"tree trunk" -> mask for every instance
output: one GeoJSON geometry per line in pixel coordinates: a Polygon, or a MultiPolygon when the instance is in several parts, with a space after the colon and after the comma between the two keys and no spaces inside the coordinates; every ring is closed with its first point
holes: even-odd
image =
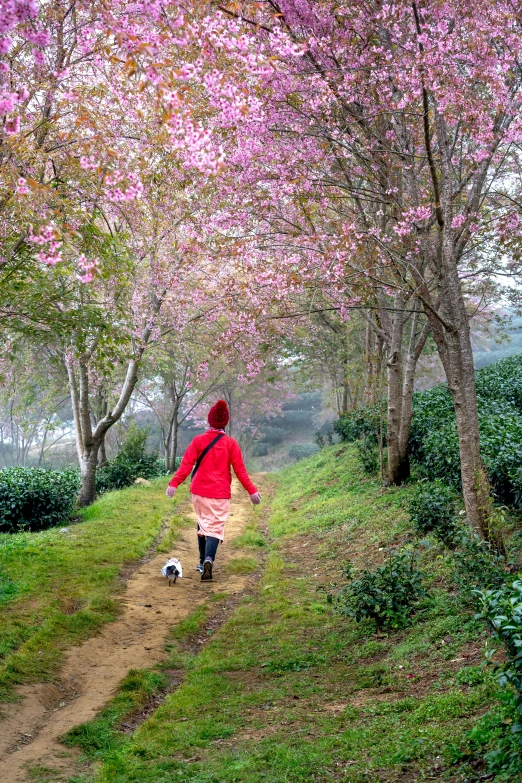
{"type": "Polygon", "coordinates": [[[84,454],[80,464],[81,476],[81,486],[76,505],[80,508],[87,506],[94,502],[96,495],[96,475],[98,459],[99,443],[94,443],[90,446],[85,448],[84,454]]]}
{"type": "Polygon", "coordinates": [[[104,435],[101,442],[98,454],[98,468],[102,468],[108,464],[108,459],[106,453],[106,448],[105,435],[104,435]]]}
{"type": "Polygon", "coordinates": [[[176,461],[178,446],[178,432],[179,428],[177,414],[176,410],[176,415],[173,422],[168,459],[168,472],[175,472],[176,468],[176,461]]]}
{"type": "Polygon", "coordinates": [[[485,539],[491,542],[494,536],[490,526],[491,516],[491,502],[489,482],[484,469],[480,452],[479,424],[473,359],[469,326],[466,314],[465,321],[461,322],[459,329],[445,330],[441,328],[433,331],[446,374],[455,412],[459,445],[462,487],[467,519],[473,529],[485,539]]]}
{"type": "Polygon", "coordinates": [[[410,476],[410,467],[406,439],[406,450],[403,446],[405,428],[403,420],[403,404],[404,400],[403,389],[403,362],[400,349],[392,352],[387,363],[388,392],[387,415],[387,431],[386,435],[388,451],[388,480],[390,484],[400,485],[410,476]]]}

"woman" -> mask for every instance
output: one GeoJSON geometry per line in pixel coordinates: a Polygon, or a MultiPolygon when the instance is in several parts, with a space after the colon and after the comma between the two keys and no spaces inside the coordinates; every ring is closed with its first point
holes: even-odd
{"type": "Polygon", "coordinates": [[[170,482],[166,493],[169,498],[174,497],[177,487],[184,482],[192,469],[192,478],[190,488],[193,505],[198,521],[198,539],[200,562],[196,570],[201,572],[201,581],[212,580],[212,570],[219,542],[224,540],[224,526],[230,512],[231,484],[231,465],[240,482],[248,493],[253,504],[257,506],[261,501],[261,496],[250,479],[246,470],[239,445],[236,440],[225,434],[225,428],[229,421],[229,411],[226,401],[219,399],[210,410],[208,416],[209,429],[204,433],[195,437],[187,448],[179,468],[170,482]]]}

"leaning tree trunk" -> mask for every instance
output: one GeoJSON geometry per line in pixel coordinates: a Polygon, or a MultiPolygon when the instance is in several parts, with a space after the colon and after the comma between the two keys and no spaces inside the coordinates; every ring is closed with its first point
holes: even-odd
{"type": "Polygon", "coordinates": [[[77,501],[77,505],[81,508],[89,505],[94,502],[96,495],[96,477],[98,462],[99,443],[93,444],[85,448],[80,466],[81,476],[81,486],[77,501]]]}
{"type": "Polygon", "coordinates": [[[167,468],[169,472],[175,472],[176,468],[176,460],[178,448],[178,433],[179,427],[177,417],[177,412],[172,424],[172,429],[169,447],[168,462],[168,468],[167,468]]]}

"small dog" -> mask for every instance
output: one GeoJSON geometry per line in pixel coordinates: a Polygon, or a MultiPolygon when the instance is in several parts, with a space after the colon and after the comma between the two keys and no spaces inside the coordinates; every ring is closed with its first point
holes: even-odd
{"type": "Polygon", "coordinates": [[[175,584],[178,577],[182,578],[182,568],[181,561],[176,558],[170,558],[167,562],[163,567],[161,571],[162,575],[168,579],[168,585],[175,584]]]}

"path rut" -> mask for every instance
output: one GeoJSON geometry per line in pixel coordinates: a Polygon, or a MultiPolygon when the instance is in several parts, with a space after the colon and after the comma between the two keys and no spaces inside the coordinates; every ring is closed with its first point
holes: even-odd
{"type": "Polygon", "coordinates": [[[202,583],[194,567],[199,558],[194,528],[183,529],[179,540],[174,543],[171,553],[181,559],[185,576],[170,588],[159,571],[167,558],[165,554],[154,556],[131,576],[121,600],[123,605],[120,617],[81,645],[68,650],[61,671],[53,682],[21,686],[18,691],[22,701],[2,707],[3,718],[0,722],[0,782],[5,783],[26,783],[29,768],[38,766],[60,771],[69,776],[74,765],[73,753],[59,743],[59,737],[78,724],[91,720],[114,694],[119,684],[130,669],[149,668],[165,658],[165,641],[168,630],[216,593],[236,594],[245,588],[248,576],[227,574],[226,563],[241,554],[229,545],[242,531],[253,513],[249,499],[238,483],[233,481],[231,514],[226,526],[226,542],[219,550],[213,583],[202,583]]]}

